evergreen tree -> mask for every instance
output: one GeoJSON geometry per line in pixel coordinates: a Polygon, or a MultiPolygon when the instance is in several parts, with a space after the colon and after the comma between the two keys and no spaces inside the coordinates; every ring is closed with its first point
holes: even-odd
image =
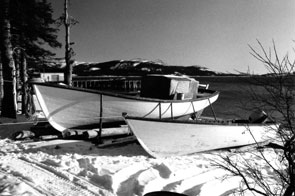
{"type": "MultiPolygon", "coordinates": [[[[3,75],[10,78],[15,78],[16,71],[12,72],[7,70],[7,55],[5,56],[7,48],[10,50],[9,54],[12,55],[8,58],[13,60],[12,57],[19,58],[17,62],[21,63],[18,67],[24,72],[19,74],[23,76],[23,80],[26,78],[26,69],[21,69],[27,66],[23,63],[28,63],[28,67],[39,68],[47,61],[55,55],[55,54],[48,49],[53,48],[61,47],[61,43],[58,42],[57,37],[58,28],[55,25],[55,21],[52,14],[53,12],[51,5],[47,0],[7,0],[0,2],[1,12],[1,24],[0,28],[2,29],[1,34],[2,47],[1,49],[3,69],[3,75]],[[7,28],[7,21],[9,21],[9,28],[7,28]],[[7,32],[9,32],[9,36],[7,36],[7,32]],[[10,45],[6,45],[9,41],[10,45]]],[[[6,89],[4,84],[4,92],[0,93],[0,94],[4,94],[2,105],[2,115],[6,113],[7,107],[6,109],[5,94],[12,96],[11,92],[6,89]]],[[[21,81],[21,84],[25,84],[26,81],[21,81]]],[[[15,69],[14,61],[13,61],[14,69],[15,69]]],[[[16,95],[13,95],[15,100],[16,95]]],[[[16,90],[14,85],[14,91],[16,90]]]]}
{"type": "Polygon", "coordinates": [[[10,0],[3,0],[1,4],[0,19],[1,29],[0,34],[1,44],[0,42],[1,48],[1,57],[3,72],[4,85],[3,88],[5,93],[4,93],[2,105],[1,110],[2,108],[1,115],[5,117],[16,118],[16,91],[15,86],[16,82],[15,77],[15,66],[13,58],[13,51],[11,41],[11,23],[9,15],[9,10],[10,0]]]}
{"type": "Polygon", "coordinates": [[[12,34],[13,36],[12,43],[14,47],[20,47],[25,49],[28,62],[30,66],[37,65],[42,65],[42,63],[55,55],[54,53],[49,50],[49,48],[54,48],[61,47],[61,43],[57,39],[57,33],[59,30],[53,18],[53,11],[50,3],[47,2],[47,0],[12,0],[11,7],[12,13],[11,11],[12,34]]]}

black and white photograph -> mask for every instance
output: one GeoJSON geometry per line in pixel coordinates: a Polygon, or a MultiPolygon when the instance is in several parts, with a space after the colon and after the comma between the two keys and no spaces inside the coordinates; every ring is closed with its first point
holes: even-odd
{"type": "Polygon", "coordinates": [[[0,196],[295,196],[295,0],[82,0],[0,0],[0,196]]]}

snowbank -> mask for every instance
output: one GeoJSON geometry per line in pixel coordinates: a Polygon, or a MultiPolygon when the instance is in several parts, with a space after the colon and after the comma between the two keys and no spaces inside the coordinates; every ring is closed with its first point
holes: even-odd
{"type": "MultiPolygon", "coordinates": [[[[253,160],[253,153],[234,153],[226,151],[222,151],[211,153],[205,153],[188,156],[158,159],[150,158],[138,144],[131,144],[124,146],[99,149],[90,142],[74,140],[59,140],[32,142],[19,142],[8,139],[2,139],[0,142],[0,195],[58,195],[63,196],[98,195],[107,196],[118,195],[122,196],[143,195],[149,192],[156,191],[169,191],[187,194],[187,195],[214,196],[229,195],[237,191],[241,184],[241,179],[238,177],[230,177],[226,171],[211,165],[216,161],[220,161],[220,155],[224,156],[229,155],[238,157],[242,156],[249,160],[253,160]]],[[[276,151],[267,148],[264,153],[269,157],[277,158],[276,151]]],[[[269,176],[273,172],[270,168],[261,166],[269,176]]]]}

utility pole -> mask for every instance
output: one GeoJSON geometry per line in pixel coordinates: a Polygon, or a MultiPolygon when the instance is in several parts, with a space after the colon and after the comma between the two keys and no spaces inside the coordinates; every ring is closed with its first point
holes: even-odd
{"type": "Polygon", "coordinates": [[[72,85],[72,80],[73,62],[74,62],[72,58],[75,54],[72,47],[70,46],[74,44],[73,42],[70,42],[70,30],[71,26],[79,22],[74,19],[68,14],[69,0],[64,0],[64,12],[62,16],[58,19],[57,23],[60,27],[60,25],[64,25],[65,29],[65,61],[66,65],[64,73],[64,83],[70,86],[72,85]]]}

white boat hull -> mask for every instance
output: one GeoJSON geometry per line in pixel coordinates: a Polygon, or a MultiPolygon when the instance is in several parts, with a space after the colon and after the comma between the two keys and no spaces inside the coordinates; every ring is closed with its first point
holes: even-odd
{"type": "Polygon", "coordinates": [[[97,124],[100,122],[100,118],[104,122],[123,120],[122,115],[124,112],[134,116],[154,118],[169,118],[182,116],[198,112],[201,113],[203,109],[207,107],[218,99],[219,93],[217,92],[209,94],[205,97],[188,100],[166,100],[142,98],[137,98],[132,96],[122,95],[97,91],[93,91],[84,89],[70,88],[61,86],[57,86],[42,84],[34,84],[34,90],[41,108],[45,116],[51,125],[56,129],[60,131],[63,131],[67,129],[86,125],[97,124]]]}
{"type": "Polygon", "coordinates": [[[271,139],[275,136],[275,132],[278,128],[278,124],[238,124],[202,124],[189,122],[163,121],[133,118],[127,118],[126,121],[132,131],[143,148],[153,157],[161,157],[176,156],[189,155],[194,153],[218,149],[254,144],[257,142],[263,142],[271,139]]]}

